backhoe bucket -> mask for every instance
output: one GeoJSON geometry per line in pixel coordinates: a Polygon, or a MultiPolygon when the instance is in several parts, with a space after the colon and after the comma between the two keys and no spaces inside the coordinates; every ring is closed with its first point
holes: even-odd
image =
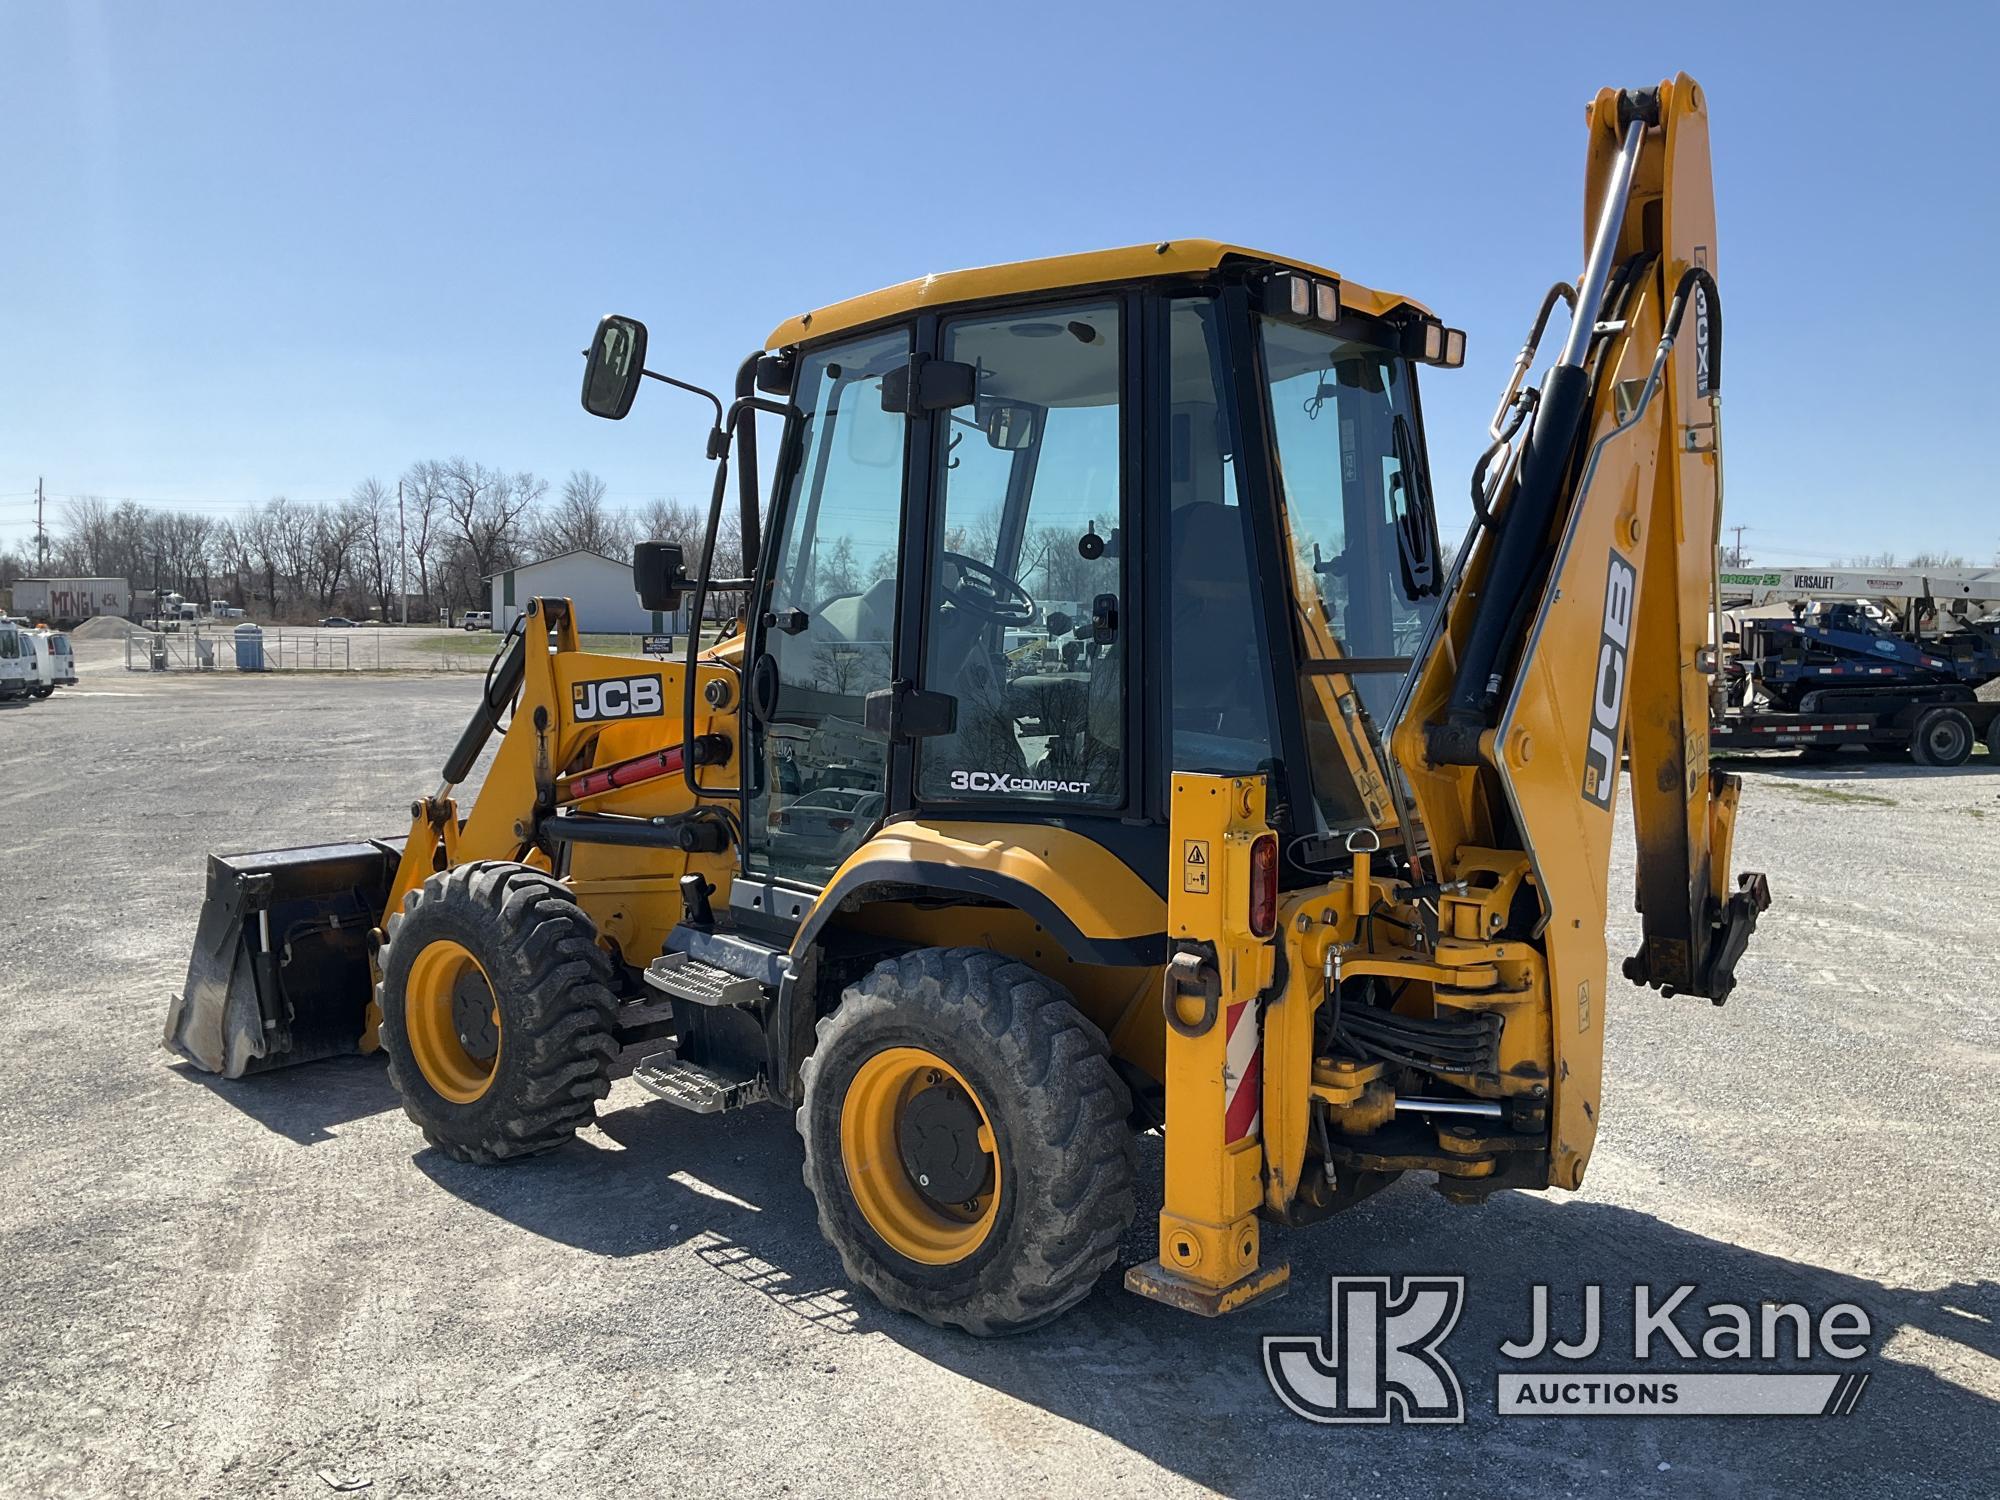
{"type": "Polygon", "coordinates": [[[202,1068],[229,1077],[360,1051],[373,985],[368,935],[381,921],[404,841],[398,838],[248,854],[210,856],[207,891],[183,991],[170,1008],[164,1043],[202,1068]]]}

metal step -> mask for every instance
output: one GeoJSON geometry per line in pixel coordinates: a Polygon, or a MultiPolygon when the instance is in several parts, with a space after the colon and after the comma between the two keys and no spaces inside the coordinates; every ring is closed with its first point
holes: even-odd
{"type": "Polygon", "coordinates": [[[654,959],[643,975],[648,985],[678,999],[705,1006],[753,1007],[769,998],[770,991],[759,981],[734,974],[683,953],[673,952],[654,959]]]}
{"type": "Polygon", "coordinates": [[[632,1078],[648,1091],[679,1108],[698,1114],[720,1113],[761,1102],[769,1097],[762,1075],[740,1078],[682,1060],[669,1051],[645,1057],[633,1071],[632,1078]]]}

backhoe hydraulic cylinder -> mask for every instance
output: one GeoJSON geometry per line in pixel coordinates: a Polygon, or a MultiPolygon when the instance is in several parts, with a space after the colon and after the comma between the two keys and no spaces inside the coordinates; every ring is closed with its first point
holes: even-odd
{"type": "Polygon", "coordinates": [[[1563,349],[1548,378],[1524,440],[1519,476],[1513,495],[1498,516],[1493,558],[1480,589],[1479,602],[1443,723],[1430,725],[1429,744],[1432,760],[1445,764],[1477,764],[1480,738],[1501,693],[1507,647],[1527,613],[1523,596],[1533,582],[1575,453],[1578,434],[1590,406],[1591,386],[1585,363],[1599,318],[1646,125],[1636,117],[1629,125],[1607,187],[1563,349]]]}

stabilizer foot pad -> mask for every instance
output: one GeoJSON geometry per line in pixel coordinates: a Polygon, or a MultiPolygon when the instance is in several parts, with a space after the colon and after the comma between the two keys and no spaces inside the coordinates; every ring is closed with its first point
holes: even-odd
{"type": "Polygon", "coordinates": [[[1127,1291],[1205,1317],[1217,1317],[1258,1301],[1273,1300],[1287,1291],[1291,1274],[1288,1261],[1262,1267],[1220,1289],[1168,1270],[1157,1260],[1127,1268],[1124,1280],[1127,1291]]]}

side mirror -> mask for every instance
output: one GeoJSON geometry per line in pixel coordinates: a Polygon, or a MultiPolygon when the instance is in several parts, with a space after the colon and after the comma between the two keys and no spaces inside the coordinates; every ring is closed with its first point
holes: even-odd
{"type": "Polygon", "coordinates": [[[994,401],[983,405],[979,415],[989,446],[997,450],[1013,452],[1027,449],[1033,445],[1038,435],[1040,408],[1028,404],[994,401]]]}
{"type": "Polygon", "coordinates": [[[670,612],[679,609],[682,594],[688,584],[684,569],[684,549],[677,543],[647,541],[640,543],[634,548],[633,561],[634,584],[642,607],[649,611],[670,612]]]}
{"type": "Polygon", "coordinates": [[[617,315],[606,315],[600,322],[588,352],[582,391],[582,406],[593,415],[611,420],[621,420],[630,411],[644,368],[648,338],[645,325],[637,320],[617,315]]]}

